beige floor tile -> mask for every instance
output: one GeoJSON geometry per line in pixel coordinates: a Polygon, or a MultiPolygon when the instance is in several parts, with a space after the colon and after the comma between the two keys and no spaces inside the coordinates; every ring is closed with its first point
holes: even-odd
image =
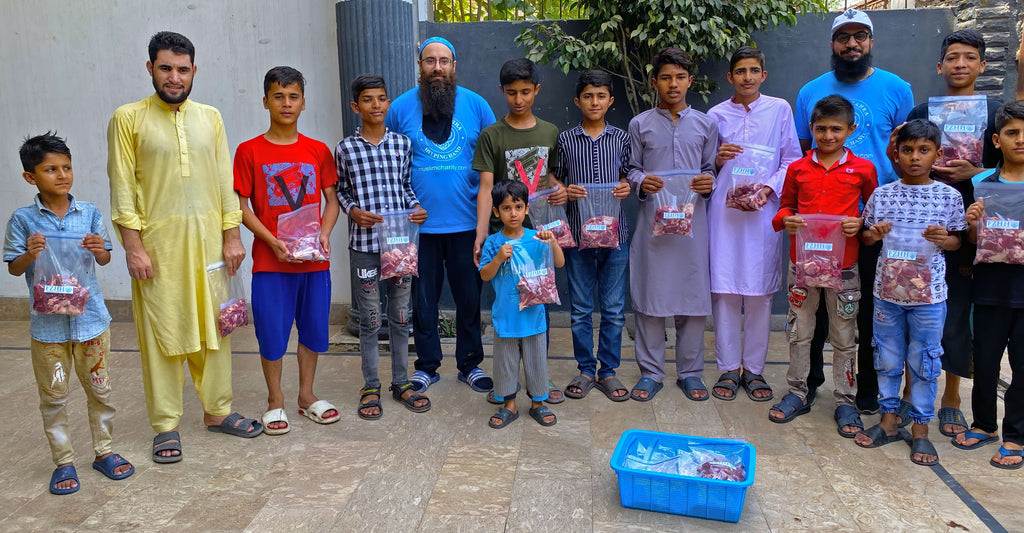
{"type": "Polygon", "coordinates": [[[415,472],[401,473],[384,472],[368,474],[349,499],[348,504],[339,510],[340,514],[332,525],[323,531],[353,531],[386,533],[407,530],[415,530],[418,523],[422,520],[437,479],[435,475],[421,475],[415,472]]]}
{"type": "Polygon", "coordinates": [[[422,533],[491,533],[505,530],[507,519],[504,515],[492,516],[468,515],[463,516],[451,515],[439,515],[427,513],[423,518],[418,531],[422,533]]]}
{"type": "Polygon", "coordinates": [[[452,446],[446,459],[429,502],[428,509],[430,513],[444,515],[503,515],[507,513],[511,500],[511,494],[519,452],[517,447],[470,446],[452,446]]]}
{"type": "Polygon", "coordinates": [[[592,486],[589,477],[585,475],[574,477],[552,475],[546,478],[516,478],[509,511],[506,532],[527,532],[556,530],[567,533],[589,533],[592,529],[592,508],[591,504],[592,486]]]}

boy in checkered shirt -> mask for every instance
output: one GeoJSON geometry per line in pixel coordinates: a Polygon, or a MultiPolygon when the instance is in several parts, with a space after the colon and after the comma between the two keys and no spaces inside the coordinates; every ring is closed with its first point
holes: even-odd
{"type": "MultiPolygon", "coordinates": [[[[381,418],[380,388],[381,384],[377,374],[379,355],[377,334],[380,327],[380,307],[378,291],[381,263],[376,226],[384,220],[381,214],[385,212],[412,209],[409,219],[412,223],[423,224],[428,214],[420,205],[411,186],[411,143],[408,137],[388,130],[384,122],[390,103],[384,80],[379,75],[365,74],[357,77],[351,85],[352,95],[351,109],[361,117],[362,125],[355,133],[339,142],[335,150],[335,158],[339,180],[337,190],[341,208],[350,217],[349,232],[350,265],[353,298],[357,300],[360,313],[360,342],[364,383],[357,413],[363,419],[381,418]]],[[[391,392],[393,397],[414,412],[424,412],[430,409],[430,400],[413,390],[408,378],[409,305],[412,279],[407,275],[387,279],[388,316],[392,365],[391,392]]]]}

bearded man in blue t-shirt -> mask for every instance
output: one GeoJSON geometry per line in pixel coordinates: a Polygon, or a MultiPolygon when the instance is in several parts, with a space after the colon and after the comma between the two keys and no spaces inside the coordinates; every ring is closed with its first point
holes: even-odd
{"type": "Polygon", "coordinates": [[[476,207],[480,175],[471,168],[475,147],[480,131],[495,122],[494,114],[483,97],[457,84],[455,50],[450,42],[440,37],[430,37],[419,48],[419,86],[402,94],[392,102],[386,120],[387,129],[409,136],[412,143],[412,186],[423,207],[431,214],[420,230],[419,273],[413,284],[413,331],[417,355],[416,370],[410,379],[416,391],[421,392],[440,379],[438,372],[442,358],[438,326],[438,305],[446,273],[456,308],[456,357],[459,379],[478,392],[489,392],[493,386],[492,380],[479,367],[483,359],[480,310],[481,281],[473,257],[477,216],[476,207]]]}

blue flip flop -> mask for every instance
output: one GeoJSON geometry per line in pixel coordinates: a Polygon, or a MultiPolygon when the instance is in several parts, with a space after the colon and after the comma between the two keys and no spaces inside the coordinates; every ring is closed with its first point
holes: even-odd
{"type": "Polygon", "coordinates": [[[118,454],[111,454],[101,460],[92,462],[92,467],[102,473],[111,480],[122,480],[134,474],[135,470],[133,465],[118,454]],[[126,465],[130,466],[129,470],[120,474],[115,474],[114,471],[120,465],[126,465]]]}
{"type": "Polygon", "coordinates": [[[973,450],[994,442],[999,440],[999,436],[992,436],[984,433],[976,432],[972,430],[968,430],[963,435],[965,439],[973,438],[975,439],[979,439],[979,441],[972,445],[968,445],[957,442],[956,437],[951,438],[951,444],[959,449],[968,450],[973,450]]]}
{"type": "Polygon", "coordinates": [[[51,476],[49,487],[49,491],[56,495],[65,495],[77,492],[81,486],[74,466],[69,464],[55,469],[51,476]],[[56,484],[68,480],[74,480],[76,483],[76,487],[64,489],[56,488],[56,484]]]}
{"type": "Polygon", "coordinates": [[[440,375],[436,373],[432,375],[422,370],[416,370],[408,380],[413,384],[413,390],[416,392],[421,393],[427,390],[431,384],[438,382],[440,379],[440,375]]]}
{"type": "MultiPolygon", "coordinates": [[[[1010,456],[1015,456],[1024,457],[1024,451],[1020,450],[1011,450],[1000,445],[999,452],[1000,457],[1003,458],[1010,456]]],[[[1024,465],[1024,461],[1009,465],[1004,465],[995,461],[995,460],[990,459],[990,464],[995,467],[1002,469],[1012,470],[1021,468],[1022,465],[1024,465]]]]}
{"type": "Polygon", "coordinates": [[[641,378],[633,388],[629,396],[634,400],[644,402],[652,400],[657,393],[663,388],[663,383],[657,382],[649,378],[641,378]],[[638,391],[643,391],[648,393],[648,397],[644,398],[639,397],[636,393],[638,391]]]}
{"type": "Polygon", "coordinates": [[[682,380],[677,380],[677,384],[684,392],[686,397],[692,401],[708,401],[711,395],[706,395],[702,398],[697,398],[692,395],[692,391],[698,391],[702,390],[707,392],[707,388],[699,377],[689,377],[682,380]]]}
{"type": "Polygon", "coordinates": [[[811,407],[810,403],[805,403],[799,397],[792,393],[788,393],[783,397],[781,401],[773,405],[770,409],[780,411],[785,415],[781,418],[774,418],[769,415],[769,420],[776,423],[787,423],[799,416],[810,412],[811,407]]]}
{"type": "MultiPolygon", "coordinates": [[[[457,377],[459,381],[463,382],[470,386],[471,389],[477,392],[485,393],[493,389],[493,380],[482,370],[478,368],[474,368],[465,375],[460,372],[457,377]]],[[[435,377],[439,380],[439,375],[435,377]]],[[[436,381],[435,379],[430,382],[436,381]]]]}

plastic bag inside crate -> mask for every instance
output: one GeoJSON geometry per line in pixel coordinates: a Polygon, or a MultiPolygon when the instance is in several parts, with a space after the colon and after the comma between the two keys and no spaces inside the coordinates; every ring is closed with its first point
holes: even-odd
{"type": "Polygon", "coordinates": [[[380,213],[384,222],[375,225],[380,250],[381,272],[381,279],[413,275],[418,277],[418,247],[419,225],[410,221],[409,217],[414,210],[406,209],[380,213]]]}
{"type": "Polygon", "coordinates": [[[743,151],[727,164],[729,166],[728,175],[733,182],[726,194],[725,203],[726,207],[747,211],[754,211],[761,210],[767,202],[767,198],[762,198],[760,193],[767,181],[777,169],[778,165],[775,148],[758,144],[737,142],[736,144],[742,147],[743,151]]]}
{"type": "Polygon", "coordinates": [[[279,215],[278,220],[277,237],[286,245],[288,258],[295,261],[329,261],[329,256],[320,243],[319,238],[321,229],[320,210],[319,204],[309,204],[294,211],[279,215]]]}
{"type": "Polygon", "coordinates": [[[513,247],[512,256],[509,261],[513,272],[517,279],[517,287],[519,294],[519,310],[530,306],[549,303],[560,304],[560,300],[556,284],[555,270],[552,249],[542,241],[531,239],[522,239],[507,242],[513,247]]]}
{"type": "Polygon", "coordinates": [[[846,238],[843,234],[841,222],[846,217],[839,215],[809,214],[800,216],[807,225],[798,229],[795,238],[796,247],[794,268],[795,272],[795,285],[799,287],[815,287],[842,290],[842,265],[845,253],[846,238]]]}
{"type": "Polygon", "coordinates": [[[978,224],[977,235],[977,250],[974,263],[995,263],[1024,264],[1024,229],[1021,225],[1021,221],[1024,217],[1024,183],[980,182],[974,188],[975,199],[983,199],[984,214],[978,224]]]}
{"type": "Polygon", "coordinates": [[[718,445],[713,448],[663,439],[637,439],[627,450],[624,465],[633,469],[728,481],[746,481],[746,472],[742,459],[742,444],[728,445],[718,445]]]}
{"type": "Polygon", "coordinates": [[[36,259],[33,266],[32,293],[32,312],[42,314],[83,315],[89,298],[90,290],[83,285],[83,281],[93,275],[95,260],[91,252],[81,246],[86,233],[40,232],[46,239],[45,248],[36,259]]]}
{"type": "Polygon", "coordinates": [[[599,183],[597,184],[584,184],[588,196],[577,200],[577,204],[582,222],[581,227],[579,249],[598,248],[619,248],[619,229],[618,216],[620,212],[620,200],[611,193],[618,183],[599,183]]]}
{"type": "Polygon", "coordinates": [[[924,224],[894,223],[891,230],[883,239],[883,245],[879,261],[882,262],[879,298],[895,303],[919,303],[932,304],[931,277],[931,262],[938,249],[935,244],[925,239],[922,234],[928,226],[924,224]]]}
{"type": "Polygon", "coordinates": [[[570,248],[578,246],[572,235],[568,222],[565,205],[551,205],[547,200],[551,193],[555,192],[554,188],[534,192],[529,197],[529,215],[537,231],[546,230],[552,231],[560,247],[565,248],[570,248]]]}
{"type": "Polygon", "coordinates": [[[929,120],[937,124],[942,131],[942,145],[940,149],[940,159],[934,164],[946,167],[951,160],[965,160],[977,167],[982,167],[983,142],[988,116],[987,98],[983,95],[971,95],[969,96],[954,96],[928,97],[929,120]]]}
{"type": "Polygon", "coordinates": [[[690,236],[692,231],[692,222],[697,194],[690,187],[693,178],[700,174],[699,170],[685,169],[675,169],[676,170],[655,171],[649,172],[662,179],[664,183],[662,189],[650,196],[647,201],[656,205],[651,236],[672,235],[690,236]]]}
{"type": "Polygon", "coordinates": [[[242,279],[238,272],[233,276],[229,276],[224,262],[218,262],[207,266],[207,278],[211,296],[218,307],[218,330],[221,337],[225,337],[239,327],[250,323],[248,312],[246,292],[242,279]]]}

